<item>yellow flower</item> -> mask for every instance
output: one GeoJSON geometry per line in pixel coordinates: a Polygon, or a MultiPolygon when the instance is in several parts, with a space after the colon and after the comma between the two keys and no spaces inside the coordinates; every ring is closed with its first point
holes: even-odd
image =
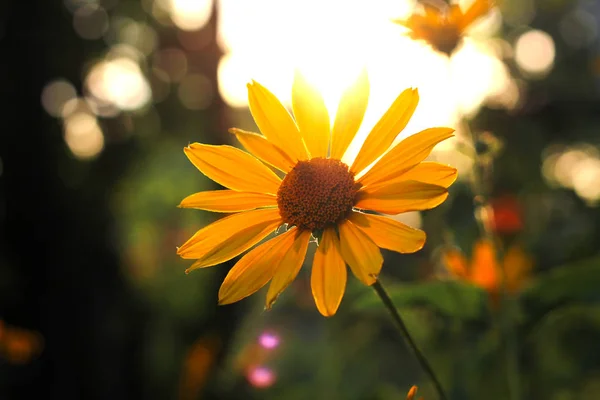
{"type": "Polygon", "coordinates": [[[297,73],[292,92],[293,118],[279,100],[266,88],[254,81],[248,85],[250,112],[263,135],[233,128],[231,131],[249,152],[225,145],[217,146],[195,143],[183,149],[191,162],[206,176],[229,189],[196,193],[184,199],[179,206],[232,214],[200,230],[177,250],[182,259],[198,259],[187,271],[219,264],[242,254],[285,224],[288,230],[247,252],[229,272],[219,291],[219,304],[229,304],[249,296],[270,282],[265,307],[270,308],[278,296],[295,278],[303,263],[311,237],[318,238],[319,244],[312,264],[311,287],[317,308],[325,316],[335,315],[344,293],[347,275],[346,263],[358,279],[368,286],[376,282],[383,260],[379,247],[407,254],[417,251],[424,245],[426,234],[387,217],[360,212],[364,210],[390,214],[434,208],[448,198],[447,189],[456,179],[456,168],[432,162],[422,162],[437,143],[453,136],[453,128],[431,128],[409,137],[387,151],[396,137],[408,123],[420,99],[416,89],[408,89],[401,93],[371,131],[351,166],[340,161],[361,124],[368,100],[369,84],[365,71],[343,95],[332,128],[323,97],[297,73]],[[376,162],[365,174],[358,174],[376,162]],[[282,171],[278,176],[272,169],[282,171]]]}
{"type": "Polygon", "coordinates": [[[465,31],[475,20],[488,13],[494,5],[494,0],[474,0],[471,6],[464,13],[457,4],[440,4],[440,6],[436,6],[429,4],[423,4],[424,9],[424,13],[414,13],[404,20],[395,20],[394,22],[404,26],[410,30],[408,34],[413,40],[422,40],[428,43],[437,50],[448,55],[452,54],[454,50],[458,47],[464,35],[465,31]]]}
{"type": "MultiPolygon", "coordinates": [[[[470,282],[486,290],[493,298],[498,295],[502,285],[500,272],[496,258],[496,253],[493,245],[489,240],[481,239],[475,243],[470,266],[465,257],[458,250],[452,249],[445,252],[443,256],[446,265],[452,274],[460,278],[470,282]]],[[[509,293],[515,293],[520,289],[530,276],[533,265],[532,259],[526,254],[520,246],[514,245],[507,249],[502,264],[506,281],[506,288],[509,293]]]]}

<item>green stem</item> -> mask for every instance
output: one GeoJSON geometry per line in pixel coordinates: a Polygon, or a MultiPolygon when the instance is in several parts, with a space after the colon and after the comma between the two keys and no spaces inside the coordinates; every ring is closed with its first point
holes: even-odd
{"type": "Polygon", "coordinates": [[[491,171],[489,167],[482,163],[476,150],[477,138],[467,121],[466,126],[470,134],[475,155],[474,159],[472,183],[472,190],[474,197],[475,216],[482,235],[493,244],[495,251],[495,258],[501,277],[501,300],[500,330],[504,339],[506,363],[506,377],[510,400],[520,400],[520,382],[517,338],[512,317],[514,313],[514,303],[509,294],[506,282],[506,272],[503,266],[504,256],[501,242],[491,227],[490,217],[491,213],[488,196],[488,191],[485,182],[491,180],[491,171]]]}
{"type": "Polygon", "coordinates": [[[416,345],[397,309],[394,305],[386,290],[384,289],[379,280],[377,280],[372,286],[389,312],[392,318],[396,324],[404,340],[413,353],[432,382],[438,394],[440,400],[448,400],[440,383],[427,360],[416,345]]]}

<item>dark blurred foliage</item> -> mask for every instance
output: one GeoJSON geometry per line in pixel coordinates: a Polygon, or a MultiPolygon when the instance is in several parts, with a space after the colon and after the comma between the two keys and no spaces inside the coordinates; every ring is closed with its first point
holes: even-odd
{"type": "MultiPolygon", "coordinates": [[[[250,125],[248,110],[230,110],[216,94],[219,50],[215,42],[216,12],[196,36],[198,48],[187,52],[189,68],[207,78],[213,99],[208,106],[192,110],[181,107],[172,93],[143,112],[125,112],[98,121],[106,137],[103,152],[88,161],[76,158],[65,143],[60,122],[43,110],[39,99],[46,84],[60,75],[84,92],[82,69],[106,49],[101,41],[83,41],[74,31],[71,15],[62,2],[6,0],[0,4],[0,131],[0,400],[40,398],[77,399],[402,399],[414,383],[426,400],[436,398],[417,363],[400,340],[375,294],[351,278],[338,315],[327,320],[319,315],[312,301],[307,267],[270,312],[263,312],[261,294],[231,306],[216,306],[217,289],[233,262],[185,275],[186,262],[178,259],[174,249],[198,228],[218,218],[213,214],[175,208],[183,196],[212,187],[187,161],[181,150],[188,142],[224,143],[232,141],[226,132],[234,119],[250,125]]],[[[600,122],[599,37],[586,46],[573,47],[561,39],[562,16],[581,6],[598,22],[600,10],[596,1],[533,1],[536,12],[528,26],[548,32],[555,40],[556,58],[552,71],[541,80],[522,74],[513,57],[505,60],[513,75],[528,85],[517,107],[507,110],[484,107],[469,123],[486,178],[482,189],[494,213],[493,227],[505,248],[521,245],[536,266],[532,276],[498,309],[485,289],[450,276],[440,257],[446,247],[460,248],[469,261],[475,243],[482,235],[474,212],[482,208],[469,179],[456,182],[447,203],[421,215],[429,238],[424,250],[413,255],[386,253],[383,279],[417,342],[440,377],[452,399],[508,399],[509,388],[516,386],[524,399],[595,399],[600,397],[600,311],[598,307],[600,280],[600,210],[569,188],[549,184],[543,172],[549,146],[559,145],[564,150],[585,143],[598,151],[600,122]]],[[[162,46],[176,48],[182,40],[176,29],[154,24],[162,46]]],[[[119,1],[119,12],[134,19],[142,14],[139,1],[119,1]]],[[[522,2],[511,0],[504,3],[503,11],[519,14],[522,2]]],[[[519,28],[505,25],[500,35],[511,42],[519,28]]]]}

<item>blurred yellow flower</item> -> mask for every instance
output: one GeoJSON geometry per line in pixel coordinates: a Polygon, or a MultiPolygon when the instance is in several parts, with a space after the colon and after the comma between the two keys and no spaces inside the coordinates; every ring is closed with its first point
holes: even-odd
{"type": "MultiPolygon", "coordinates": [[[[462,253],[455,249],[448,250],[444,253],[443,258],[446,266],[453,275],[470,282],[484,289],[494,297],[498,294],[502,286],[502,278],[501,271],[499,270],[494,246],[489,240],[481,239],[475,243],[470,265],[462,253]]],[[[533,261],[519,245],[513,245],[507,249],[502,260],[503,272],[504,270],[506,288],[509,293],[515,293],[526,283],[530,276],[533,265],[533,261]]]]}
{"type": "Polygon", "coordinates": [[[458,4],[449,5],[444,2],[434,3],[422,3],[424,9],[424,13],[413,13],[407,19],[399,20],[393,21],[411,30],[408,34],[412,39],[425,41],[437,50],[448,55],[452,54],[461,42],[466,30],[474,21],[488,13],[494,5],[495,0],[474,0],[470,7],[463,12],[458,4]]]}
{"type": "Polygon", "coordinates": [[[448,198],[447,188],[456,180],[456,168],[432,162],[423,162],[436,144],[453,136],[453,128],[430,128],[411,136],[389,149],[393,141],[408,123],[419,101],[418,90],[404,90],[372,129],[351,166],[340,161],[362,122],[369,95],[369,82],[365,70],[343,95],[332,127],[322,96],[299,75],[295,77],[292,92],[293,118],[279,100],[266,88],[254,81],[248,85],[250,112],[263,135],[234,128],[230,130],[249,152],[225,145],[217,146],[194,143],[183,149],[191,162],[205,175],[228,189],[196,193],[185,198],[179,206],[232,214],[200,230],[177,250],[182,259],[198,259],[187,271],[215,265],[231,259],[248,250],[285,224],[284,232],[249,251],[231,269],[219,290],[219,304],[228,304],[238,301],[256,292],[270,281],[265,307],[270,308],[279,295],[295,278],[303,263],[311,237],[319,239],[313,262],[311,280],[312,293],[318,309],[325,317],[335,315],[345,290],[348,264],[355,276],[366,285],[373,285],[384,262],[379,247],[405,253],[416,252],[424,246],[425,233],[389,218],[360,211],[365,210],[388,214],[434,208],[448,198]]]}

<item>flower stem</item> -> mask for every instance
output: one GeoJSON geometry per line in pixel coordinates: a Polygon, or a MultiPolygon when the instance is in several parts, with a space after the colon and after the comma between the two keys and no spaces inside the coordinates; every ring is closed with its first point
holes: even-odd
{"type": "Polygon", "coordinates": [[[392,318],[396,324],[404,340],[413,353],[432,382],[438,394],[440,400],[448,400],[440,383],[424,355],[421,352],[416,345],[397,309],[393,303],[387,292],[378,279],[372,286],[389,312],[392,318]]]}
{"type": "Polygon", "coordinates": [[[507,382],[509,399],[514,400],[519,400],[521,391],[519,367],[519,350],[513,318],[514,310],[514,303],[508,290],[506,272],[503,266],[504,260],[503,247],[500,239],[492,227],[491,215],[493,215],[488,196],[489,188],[485,186],[491,182],[491,166],[482,161],[476,149],[478,138],[475,132],[467,121],[466,127],[471,136],[471,140],[474,151],[474,158],[472,184],[472,190],[474,197],[475,216],[482,235],[493,244],[495,252],[495,259],[501,276],[500,293],[501,314],[499,323],[500,331],[504,341],[506,377],[507,382]]]}

